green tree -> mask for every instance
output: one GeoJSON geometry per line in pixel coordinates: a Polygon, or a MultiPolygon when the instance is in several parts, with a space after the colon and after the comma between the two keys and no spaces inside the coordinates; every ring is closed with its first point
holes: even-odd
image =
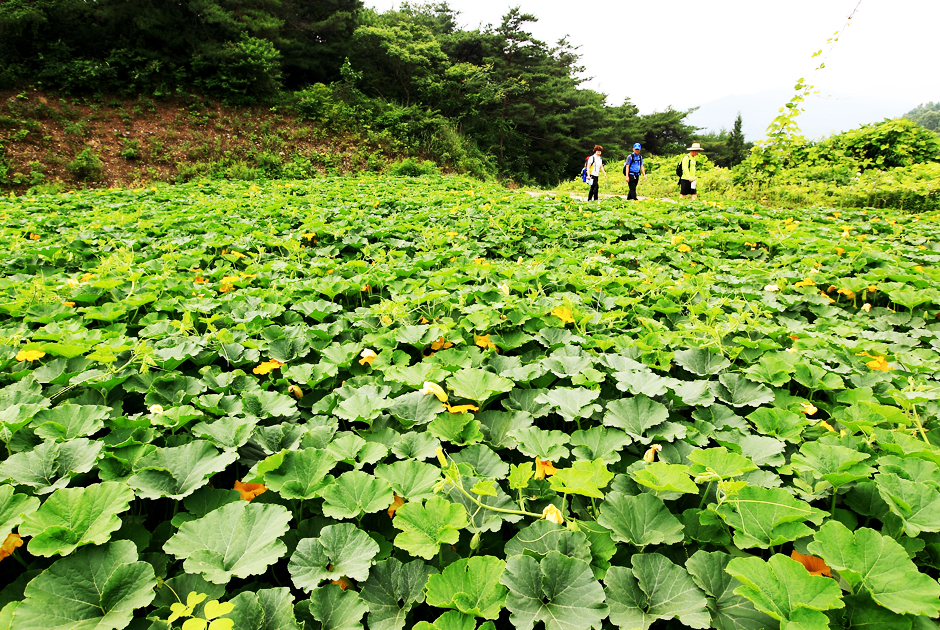
{"type": "Polygon", "coordinates": [[[728,166],[732,167],[742,162],[747,156],[749,150],[742,129],[742,118],[739,111],[735,120],[733,128],[728,138],[728,143],[730,158],[728,166]]]}
{"type": "Polygon", "coordinates": [[[940,133],[940,102],[928,102],[918,106],[905,114],[903,118],[913,121],[920,125],[937,133],[940,133]]]}

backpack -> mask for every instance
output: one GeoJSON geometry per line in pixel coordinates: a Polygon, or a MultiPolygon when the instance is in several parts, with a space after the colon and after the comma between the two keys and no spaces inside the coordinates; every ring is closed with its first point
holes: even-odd
{"type": "Polygon", "coordinates": [[[642,155],[637,158],[630,159],[637,154],[631,152],[625,160],[623,168],[623,175],[627,177],[628,171],[628,165],[632,164],[632,162],[638,159],[642,167],[642,155]]]}
{"type": "Polygon", "coordinates": [[[592,156],[588,155],[585,159],[585,165],[582,170],[581,173],[582,182],[586,183],[588,176],[588,162],[592,156]]]}
{"type": "Polygon", "coordinates": [[[683,157],[677,165],[676,170],[676,176],[680,178],[681,179],[683,172],[683,165],[684,155],[683,157]]]}

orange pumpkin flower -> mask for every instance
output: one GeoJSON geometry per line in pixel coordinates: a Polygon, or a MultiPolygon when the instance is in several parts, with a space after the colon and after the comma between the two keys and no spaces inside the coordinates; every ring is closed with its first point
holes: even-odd
{"type": "Polygon", "coordinates": [[[0,560],[12,555],[15,549],[23,545],[22,537],[15,533],[10,533],[0,547],[0,560]]]}
{"type": "Polygon", "coordinates": [[[260,483],[243,483],[237,480],[236,480],[233,488],[239,492],[243,500],[250,501],[267,491],[267,487],[260,483]]]}
{"type": "Polygon", "coordinates": [[[799,562],[814,576],[824,576],[831,577],[831,570],[822,559],[816,556],[801,554],[794,549],[791,554],[791,558],[799,562]]]}

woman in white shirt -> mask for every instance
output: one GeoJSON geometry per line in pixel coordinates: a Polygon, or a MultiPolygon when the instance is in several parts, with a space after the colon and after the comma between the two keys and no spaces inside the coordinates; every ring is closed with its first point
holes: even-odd
{"type": "Polygon", "coordinates": [[[594,145],[594,154],[589,157],[587,161],[588,176],[591,181],[591,185],[588,197],[588,201],[594,200],[598,200],[599,190],[599,177],[602,172],[606,178],[607,174],[601,157],[603,150],[601,145],[594,145]]]}

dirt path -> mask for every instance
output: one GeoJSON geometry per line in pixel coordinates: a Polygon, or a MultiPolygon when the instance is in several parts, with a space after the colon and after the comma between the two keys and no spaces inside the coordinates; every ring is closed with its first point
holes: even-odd
{"type": "MultiPolygon", "coordinates": [[[[536,197],[551,195],[567,194],[573,199],[580,201],[587,201],[587,197],[585,194],[577,193],[568,193],[551,190],[547,191],[535,191],[527,190],[522,192],[531,196],[536,197]]],[[[627,195],[601,194],[601,198],[614,198],[627,199],[627,195]]],[[[667,198],[659,198],[656,200],[674,203],[678,203],[676,200],[667,198]]],[[[653,199],[652,198],[639,196],[639,200],[653,199]]]]}

